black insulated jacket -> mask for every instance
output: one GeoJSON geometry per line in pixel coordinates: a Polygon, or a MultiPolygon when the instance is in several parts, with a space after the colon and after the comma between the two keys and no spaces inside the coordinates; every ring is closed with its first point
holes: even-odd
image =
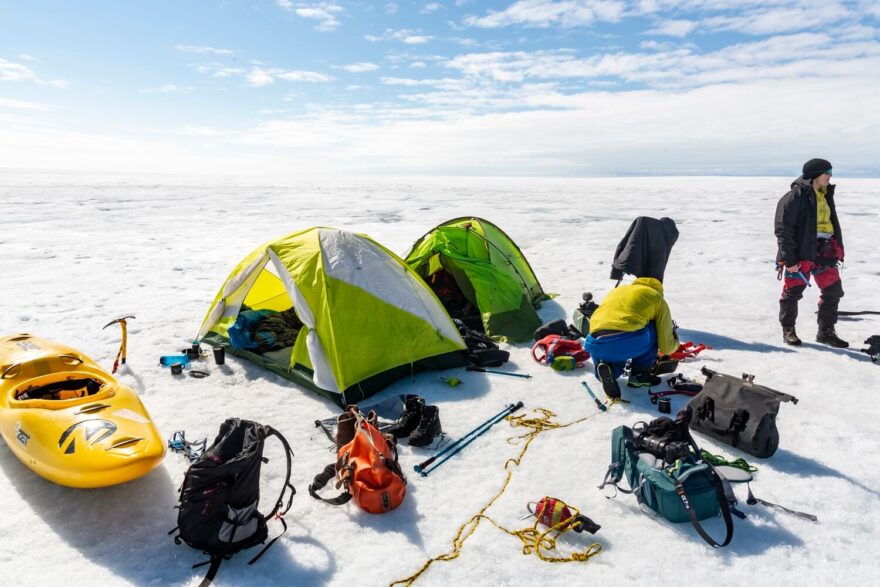
{"type": "MultiPolygon", "coordinates": [[[[810,181],[801,176],[791,184],[791,189],[778,201],[775,218],[775,233],[778,243],[777,262],[783,262],[786,267],[791,267],[802,261],[814,261],[816,254],[817,226],[817,205],[815,192],[810,181]]],[[[830,209],[834,235],[840,247],[843,248],[843,239],[834,201],[835,185],[828,185],[825,197],[830,209]]]]}

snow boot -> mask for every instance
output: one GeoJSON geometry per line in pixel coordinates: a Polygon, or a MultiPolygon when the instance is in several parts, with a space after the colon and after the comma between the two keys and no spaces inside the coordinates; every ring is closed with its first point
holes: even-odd
{"type": "Polygon", "coordinates": [[[405,438],[414,432],[418,426],[422,418],[424,407],[424,400],[421,396],[415,395],[407,395],[405,398],[405,406],[403,412],[396,422],[382,432],[393,435],[395,439],[405,438]]]}
{"type": "Polygon", "coordinates": [[[648,370],[632,368],[626,386],[636,388],[658,386],[663,380],[659,377],[654,375],[648,370]]]}
{"type": "Polygon", "coordinates": [[[439,417],[439,410],[438,406],[426,405],[422,409],[421,414],[421,418],[415,431],[410,434],[408,441],[409,445],[419,447],[423,447],[427,446],[433,442],[434,438],[442,433],[441,423],[439,417]]]}
{"type": "Polygon", "coordinates": [[[619,399],[621,396],[621,391],[617,380],[614,376],[612,367],[608,364],[601,361],[596,368],[596,372],[602,384],[605,395],[611,399],[619,399]]]}
{"type": "Polygon", "coordinates": [[[849,343],[839,338],[833,327],[829,328],[820,328],[818,332],[817,331],[816,341],[834,348],[849,348],[849,343]]]}
{"type": "Polygon", "coordinates": [[[800,346],[802,343],[801,339],[796,335],[795,327],[783,327],[783,340],[786,344],[794,346],[800,346]]]}

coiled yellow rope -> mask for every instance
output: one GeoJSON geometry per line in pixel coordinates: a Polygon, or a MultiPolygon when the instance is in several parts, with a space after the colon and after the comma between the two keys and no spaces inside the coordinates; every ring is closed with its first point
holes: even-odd
{"type": "MultiPolygon", "coordinates": [[[[512,428],[523,427],[531,430],[527,433],[507,439],[512,444],[522,439],[526,439],[518,456],[507,460],[504,465],[506,476],[500,489],[477,514],[461,525],[452,541],[452,550],[427,560],[418,571],[409,577],[392,582],[389,586],[401,585],[409,587],[436,561],[449,561],[458,557],[465,542],[476,530],[481,520],[485,519],[501,530],[520,539],[523,543],[523,554],[528,555],[533,553],[545,562],[585,562],[602,551],[602,546],[595,542],[582,552],[576,552],[567,557],[551,557],[542,552],[555,549],[557,537],[567,529],[566,524],[573,520],[569,518],[543,532],[537,528],[537,520],[533,527],[515,531],[510,530],[502,526],[484,513],[502,496],[511,481],[513,471],[510,465],[519,466],[532,442],[544,431],[569,427],[587,420],[603,412],[598,412],[563,425],[551,419],[557,414],[543,408],[533,410],[541,415],[529,418],[524,415],[507,417],[506,419],[512,428]]],[[[574,517],[578,513],[575,509],[574,517]]]]}

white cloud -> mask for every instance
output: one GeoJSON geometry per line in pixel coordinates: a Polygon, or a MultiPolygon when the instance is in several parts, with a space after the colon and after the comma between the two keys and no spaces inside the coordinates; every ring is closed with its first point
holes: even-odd
{"type": "Polygon", "coordinates": [[[230,77],[240,76],[245,74],[245,70],[241,68],[227,67],[221,67],[213,71],[212,76],[213,77],[223,78],[230,77]]]}
{"type": "Polygon", "coordinates": [[[386,14],[392,15],[393,14],[397,13],[398,9],[398,5],[395,3],[386,3],[384,7],[386,14]]]}
{"type": "Polygon", "coordinates": [[[443,5],[434,1],[423,6],[420,12],[424,14],[429,14],[441,9],[443,5]]]}
{"type": "Polygon", "coordinates": [[[328,82],[334,79],[332,76],[311,71],[295,70],[285,71],[274,74],[280,79],[287,81],[316,83],[321,82],[328,82]]]}
{"type": "Polygon", "coordinates": [[[62,88],[66,86],[67,82],[63,80],[45,80],[39,77],[30,67],[0,58],[0,81],[28,81],[43,85],[49,85],[62,88]]]}
{"type": "Polygon", "coordinates": [[[464,20],[467,25],[485,28],[499,28],[514,25],[522,25],[539,27],[560,26],[566,28],[588,25],[595,21],[618,22],[624,15],[626,6],[625,2],[617,0],[518,0],[502,11],[491,11],[483,17],[469,16],[464,20]]]}
{"type": "Polygon", "coordinates": [[[279,68],[272,68],[254,67],[244,76],[248,84],[255,87],[260,87],[272,84],[277,80],[281,80],[293,82],[303,82],[316,83],[333,81],[334,77],[328,75],[312,71],[296,70],[286,70],[279,68]]]}
{"type": "Polygon", "coordinates": [[[42,61],[36,57],[32,56],[28,54],[21,54],[17,57],[24,61],[35,62],[39,63],[42,61]]]}
{"type": "Polygon", "coordinates": [[[274,83],[274,76],[269,72],[258,67],[254,67],[245,77],[249,85],[257,87],[265,86],[274,83]]]}
{"type": "Polygon", "coordinates": [[[193,45],[179,44],[174,47],[177,51],[201,54],[227,55],[235,53],[233,50],[200,45],[193,45]]]}
{"type": "Polygon", "coordinates": [[[379,69],[379,66],[373,63],[367,62],[359,62],[361,63],[348,64],[340,68],[351,73],[361,73],[375,71],[379,69]]]}
{"type": "Polygon", "coordinates": [[[696,53],[692,45],[645,53],[607,53],[579,59],[572,51],[498,52],[464,54],[447,61],[447,66],[465,75],[485,77],[499,82],[520,83],[526,80],[616,78],[620,81],[660,88],[693,87],[712,83],[743,82],[752,79],[790,79],[820,75],[827,78],[850,75],[854,73],[876,80],[880,64],[880,44],[866,41],[841,42],[826,34],[801,33],[734,45],[703,54],[696,53]]]}
{"type": "Polygon", "coordinates": [[[160,93],[170,93],[187,92],[193,90],[194,88],[190,86],[180,86],[173,84],[167,84],[153,88],[147,88],[139,90],[139,93],[149,94],[160,93]]]}
{"type": "Polygon", "coordinates": [[[287,10],[291,10],[301,18],[315,20],[319,21],[314,30],[326,32],[335,30],[341,24],[337,17],[338,14],[344,12],[344,8],[337,4],[329,2],[323,2],[316,4],[298,4],[294,6],[289,0],[278,0],[277,4],[287,10]]]}
{"type": "Polygon", "coordinates": [[[427,65],[425,62],[421,61],[415,61],[411,63],[410,62],[409,67],[415,69],[422,69],[426,67],[427,65]]]}
{"type": "Polygon", "coordinates": [[[7,99],[0,97],[0,108],[20,109],[24,110],[43,111],[48,111],[51,109],[48,105],[41,103],[26,101],[7,99]]]}
{"type": "Polygon", "coordinates": [[[652,29],[644,33],[650,35],[659,35],[677,37],[685,37],[698,27],[698,23],[688,20],[666,20],[660,22],[652,29]]]}
{"type": "Polygon", "coordinates": [[[402,29],[396,30],[387,28],[382,36],[367,35],[363,36],[367,41],[374,42],[396,40],[410,45],[427,43],[434,39],[434,36],[420,34],[409,29],[402,29]]]}

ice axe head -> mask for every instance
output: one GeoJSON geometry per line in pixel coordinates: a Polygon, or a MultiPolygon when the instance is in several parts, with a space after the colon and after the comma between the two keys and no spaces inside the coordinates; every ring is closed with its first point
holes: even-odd
{"type": "Polygon", "coordinates": [[[117,323],[124,323],[126,320],[131,319],[135,319],[135,315],[128,315],[113,320],[107,323],[102,329],[105,329],[110,326],[117,323]]]}

